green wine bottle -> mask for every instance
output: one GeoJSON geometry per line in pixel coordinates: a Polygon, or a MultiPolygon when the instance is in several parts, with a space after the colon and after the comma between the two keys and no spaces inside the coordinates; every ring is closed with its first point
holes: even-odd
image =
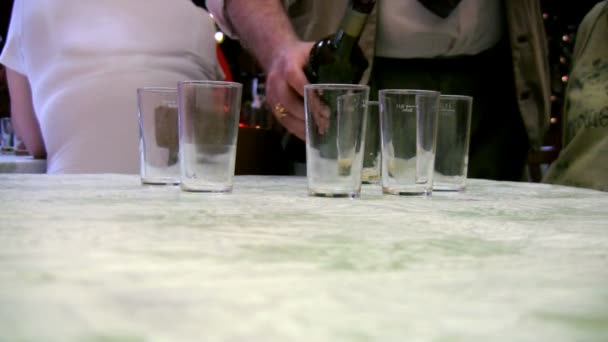
{"type": "MultiPolygon", "coordinates": [[[[307,63],[304,67],[304,72],[310,83],[329,83],[358,84],[369,64],[359,46],[358,42],[369,15],[375,6],[376,0],[351,0],[341,21],[339,29],[333,34],[317,42],[311,50],[307,63]]],[[[330,111],[324,134],[318,138],[315,144],[321,157],[329,159],[341,158],[340,148],[339,119],[337,99],[329,97],[325,94],[320,94],[320,100],[334,110],[330,111]]],[[[350,174],[350,163],[345,163],[344,170],[340,169],[339,174],[350,174]]],[[[309,129],[316,129],[316,123],[310,121],[309,129]]]]}
{"type": "Polygon", "coordinates": [[[340,26],[336,33],[318,41],[311,50],[309,57],[308,62],[304,67],[304,71],[310,83],[358,83],[369,64],[362,52],[358,44],[359,39],[369,15],[374,7],[376,0],[351,0],[342,19],[340,26]]]}

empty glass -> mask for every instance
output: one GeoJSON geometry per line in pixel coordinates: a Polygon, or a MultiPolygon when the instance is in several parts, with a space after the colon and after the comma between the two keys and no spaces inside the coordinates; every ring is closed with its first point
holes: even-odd
{"type": "Polygon", "coordinates": [[[377,101],[368,101],[368,109],[367,122],[365,136],[362,176],[362,183],[374,184],[379,182],[381,177],[381,134],[380,127],[379,106],[377,101]]]}
{"type": "Polygon", "coordinates": [[[139,114],[140,148],[140,176],[143,184],[179,184],[179,167],[178,158],[179,152],[178,135],[177,90],[173,88],[150,87],[137,89],[139,114]]]}
{"type": "Polygon", "coordinates": [[[14,136],[14,132],[11,117],[4,117],[0,119],[0,146],[2,153],[12,153],[14,149],[13,142],[14,136]]]}
{"type": "Polygon", "coordinates": [[[361,175],[363,163],[363,140],[365,136],[366,112],[369,93],[369,87],[362,85],[334,84],[309,84],[305,86],[306,144],[308,191],[310,195],[332,197],[359,197],[361,188],[361,175]]]}
{"type": "Polygon", "coordinates": [[[188,191],[211,192],[231,192],[233,188],[233,180],[235,165],[239,115],[241,107],[242,84],[233,82],[207,81],[185,81],[178,84],[179,111],[179,133],[181,176],[181,189],[188,191]]]}
{"type": "Polygon", "coordinates": [[[435,167],[433,191],[463,191],[466,186],[466,180],[467,176],[471,118],[473,98],[468,96],[450,95],[441,95],[439,113],[435,167]]]}
{"type": "Polygon", "coordinates": [[[395,89],[388,89],[379,91],[382,144],[382,189],[385,194],[406,195],[418,195],[427,196],[432,194],[433,176],[437,131],[437,113],[440,93],[435,91],[395,89]]]}

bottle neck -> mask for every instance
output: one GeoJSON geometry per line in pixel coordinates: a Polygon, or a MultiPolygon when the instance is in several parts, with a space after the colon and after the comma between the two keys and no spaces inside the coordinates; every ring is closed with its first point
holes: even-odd
{"type": "Polygon", "coordinates": [[[334,35],[332,42],[332,44],[339,54],[342,51],[349,53],[354,45],[357,43],[365,25],[369,13],[363,13],[356,10],[352,7],[348,7],[338,30],[334,35]]]}

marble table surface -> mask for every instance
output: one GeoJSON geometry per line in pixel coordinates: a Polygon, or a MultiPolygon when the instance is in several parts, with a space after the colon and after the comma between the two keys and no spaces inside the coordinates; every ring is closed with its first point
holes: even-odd
{"type": "Polygon", "coordinates": [[[364,185],[362,197],[356,200],[315,198],[307,196],[305,178],[237,176],[233,194],[185,193],[177,187],[142,186],[137,176],[113,175],[44,175],[0,174],[0,341],[512,341],[608,341],[608,193],[551,185],[473,180],[464,194],[434,194],[431,199],[382,196],[378,186],[364,185]]]}

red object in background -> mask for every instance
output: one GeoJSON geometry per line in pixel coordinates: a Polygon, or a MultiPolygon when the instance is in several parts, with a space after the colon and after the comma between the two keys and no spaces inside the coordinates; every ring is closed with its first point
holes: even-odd
{"type": "Polygon", "coordinates": [[[233,79],[228,62],[224,54],[220,45],[216,43],[216,54],[218,61],[219,64],[225,76],[225,78],[224,76],[225,81],[233,81],[233,79]]]}

